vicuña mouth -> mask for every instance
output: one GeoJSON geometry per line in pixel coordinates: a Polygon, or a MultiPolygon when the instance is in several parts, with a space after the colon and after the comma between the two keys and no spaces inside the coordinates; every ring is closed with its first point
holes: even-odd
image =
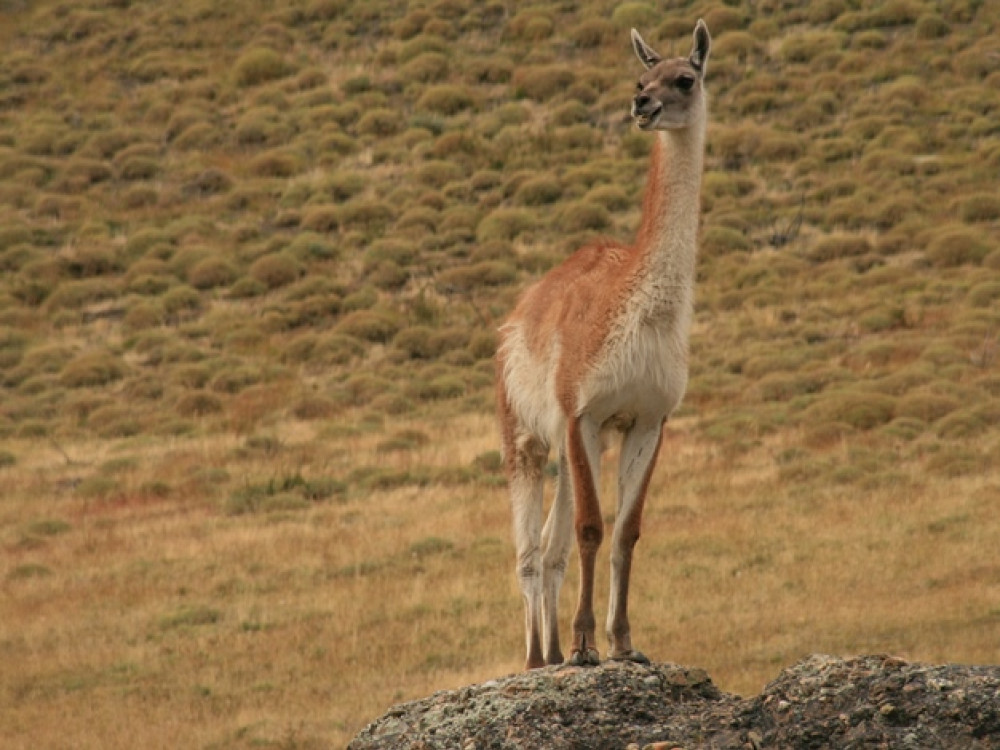
{"type": "Polygon", "coordinates": [[[646,113],[634,112],[634,116],[638,127],[645,129],[652,125],[656,120],[662,110],[662,107],[657,107],[654,111],[646,113]]]}

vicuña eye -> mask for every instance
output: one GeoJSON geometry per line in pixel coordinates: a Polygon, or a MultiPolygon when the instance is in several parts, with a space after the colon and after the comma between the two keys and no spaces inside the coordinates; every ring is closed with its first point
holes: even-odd
{"type": "Polygon", "coordinates": [[[640,82],[639,81],[636,85],[636,90],[640,92],[644,89],[643,84],[640,82]]]}
{"type": "Polygon", "coordinates": [[[677,79],[675,84],[680,90],[685,91],[690,91],[693,86],[695,81],[693,77],[687,76],[682,76],[677,79]]]}

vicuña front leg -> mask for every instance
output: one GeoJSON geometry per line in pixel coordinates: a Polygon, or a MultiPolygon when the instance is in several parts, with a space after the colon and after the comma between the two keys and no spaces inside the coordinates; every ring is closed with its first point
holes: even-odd
{"type": "Polygon", "coordinates": [[[575,525],[580,561],[580,584],[578,604],[573,623],[573,643],[569,663],[576,665],[597,665],[600,659],[596,644],[593,604],[594,572],[596,556],[603,537],[603,524],[597,490],[600,461],[600,444],[599,427],[586,416],[573,418],[569,423],[567,435],[567,451],[573,487],[575,514],[575,525]]]}
{"type": "Polygon", "coordinates": [[[633,648],[627,611],[631,566],[634,547],[640,535],[642,515],[646,493],[659,450],[662,434],[663,421],[647,422],[639,421],[624,435],[619,466],[619,501],[611,552],[611,586],[607,624],[607,632],[611,645],[611,659],[649,663],[645,655],[633,648]]]}

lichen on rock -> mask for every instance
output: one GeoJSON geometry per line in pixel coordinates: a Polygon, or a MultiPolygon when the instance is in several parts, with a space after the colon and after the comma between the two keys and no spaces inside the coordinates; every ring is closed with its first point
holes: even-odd
{"type": "Polygon", "coordinates": [[[924,665],[886,656],[867,656],[845,659],[814,654],[782,672],[760,695],[747,700],[718,690],[704,670],[668,664],[605,663],[596,668],[550,667],[485,682],[395,706],[365,729],[349,744],[349,750],[456,748],[464,750],[504,750],[516,748],[626,749],[663,748],[758,748],[781,747],[822,748],[898,747],[909,748],[1000,748],[1000,666],[924,665]]]}

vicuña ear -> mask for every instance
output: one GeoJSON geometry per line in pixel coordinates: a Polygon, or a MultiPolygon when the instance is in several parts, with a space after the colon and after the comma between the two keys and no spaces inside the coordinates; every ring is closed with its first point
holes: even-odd
{"type": "Polygon", "coordinates": [[[631,32],[631,39],[634,50],[638,58],[647,69],[651,68],[661,61],[661,56],[646,44],[636,29],[632,27],[631,32]]]}
{"type": "Polygon", "coordinates": [[[704,75],[706,68],[711,46],[711,38],[707,26],[703,20],[699,19],[696,25],[693,36],[694,40],[694,45],[689,57],[689,62],[693,67],[704,75]]]}

